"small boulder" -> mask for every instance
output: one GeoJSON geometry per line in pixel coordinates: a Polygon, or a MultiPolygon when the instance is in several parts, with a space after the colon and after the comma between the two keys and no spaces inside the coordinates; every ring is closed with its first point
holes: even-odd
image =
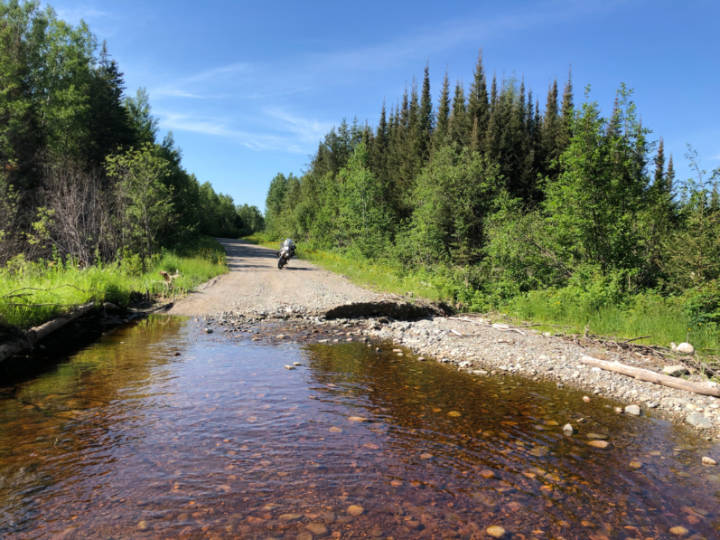
{"type": "Polygon", "coordinates": [[[687,354],[689,355],[693,354],[695,350],[693,346],[690,343],[684,342],[677,345],[676,352],[683,354],[687,354]]]}

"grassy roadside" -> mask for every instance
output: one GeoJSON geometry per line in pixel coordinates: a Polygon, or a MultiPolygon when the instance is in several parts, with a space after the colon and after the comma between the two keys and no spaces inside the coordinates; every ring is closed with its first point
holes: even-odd
{"type": "MultiPolygon", "coordinates": [[[[717,323],[699,319],[688,311],[688,298],[682,296],[665,297],[655,293],[645,293],[624,299],[621,303],[598,302],[598,296],[569,288],[529,292],[493,306],[495,318],[508,320],[515,323],[530,322],[539,329],[562,334],[590,334],[620,341],[632,339],[633,343],[669,347],[669,343],[691,342],[702,356],[717,357],[720,353],[720,329],[717,323]]],[[[460,296],[466,305],[473,305],[473,296],[479,296],[480,292],[470,293],[464,289],[461,277],[448,268],[406,271],[397,263],[365,259],[356,255],[313,249],[300,244],[297,251],[300,256],[328,270],[344,275],[357,284],[373,289],[400,294],[411,294],[434,301],[456,302],[460,296]]],[[[277,250],[280,243],[260,234],[245,239],[277,250]]]]}
{"type": "Polygon", "coordinates": [[[82,268],[53,261],[29,262],[17,257],[0,270],[0,321],[21,328],[28,328],[46,321],[75,306],[89,302],[112,302],[121,306],[128,306],[132,293],[149,294],[155,296],[168,295],[177,296],[185,294],[195,286],[227,270],[224,249],[213,239],[204,237],[173,251],[165,250],[154,258],[144,270],[138,257],[131,256],[110,264],[82,268]],[[171,274],[179,271],[179,276],[174,280],[172,290],[168,291],[159,271],[165,271],[171,274]]]}

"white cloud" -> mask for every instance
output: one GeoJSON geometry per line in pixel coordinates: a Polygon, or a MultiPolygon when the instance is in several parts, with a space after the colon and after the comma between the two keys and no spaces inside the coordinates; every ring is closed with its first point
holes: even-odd
{"type": "Polygon", "coordinates": [[[312,126],[311,131],[302,132],[302,127],[294,126],[293,121],[288,119],[293,117],[282,118],[283,122],[279,124],[260,120],[269,129],[247,130],[233,127],[223,120],[211,117],[198,117],[183,113],[167,112],[162,112],[158,115],[160,125],[163,129],[177,131],[184,131],[206,135],[228,138],[249,149],[257,151],[274,150],[282,150],[287,152],[304,154],[309,152],[311,143],[316,144],[321,136],[315,137],[312,130],[320,130],[321,123],[308,120],[308,125],[312,126]]]}
{"type": "Polygon", "coordinates": [[[77,7],[75,8],[56,8],[55,10],[58,18],[72,24],[77,24],[82,20],[86,22],[94,21],[112,16],[110,12],[90,7],[77,7]]]}
{"type": "Polygon", "coordinates": [[[326,134],[330,131],[334,124],[332,123],[302,117],[288,112],[277,107],[265,107],[264,112],[272,119],[279,120],[281,123],[275,127],[281,131],[292,133],[297,136],[301,141],[309,143],[316,143],[326,134]]]}

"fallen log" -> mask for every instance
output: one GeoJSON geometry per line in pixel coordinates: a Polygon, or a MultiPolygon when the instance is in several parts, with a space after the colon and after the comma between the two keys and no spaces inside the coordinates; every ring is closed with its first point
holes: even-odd
{"type": "Polygon", "coordinates": [[[3,337],[3,341],[0,345],[0,364],[11,357],[18,355],[27,353],[32,351],[38,342],[69,323],[87,313],[93,309],[95,303],[88,303],[79,306],[68,314],[61,316],[23,332],[16,328],[12,334],[6,331],[3,337]]]}
{"type": "Polygon", "coordinates": [[[598,359],[587,355],[583,355],[578,359],[583,363],[609,371],[623,374],[640,380],[662,385],[699,394],[720,397],[720,387],[713,384],[689,381],[654,372],[654,371],[627,365],[616,361],[610,362],[598,359]]]}
{"type": "Polygon", "coordinates": [[[79,306],[68,314],[64,315],[35,327],[28,330],[27,333],[28,340],[34,345],[36,343],[70,322],[89,312],[94,307],[94,303],[90,302],[79,306]]]}

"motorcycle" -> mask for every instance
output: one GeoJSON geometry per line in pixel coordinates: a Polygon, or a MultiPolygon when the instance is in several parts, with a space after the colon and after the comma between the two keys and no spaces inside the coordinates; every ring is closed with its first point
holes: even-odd
{"type": "Polygon", "coordinates": [[[278,257],[278,269],[282,269],[285,265],[286,266],[290,258],[294,256],[295,252],[295,245],[291,239],[286,239],[283,243],[279,252],[278,257]]]}

